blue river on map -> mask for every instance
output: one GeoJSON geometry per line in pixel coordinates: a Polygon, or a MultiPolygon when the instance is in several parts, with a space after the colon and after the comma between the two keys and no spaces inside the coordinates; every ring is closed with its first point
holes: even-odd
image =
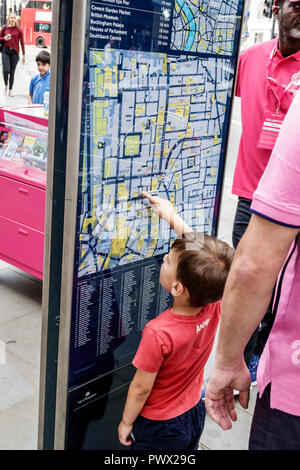
{"type": "Polygon", "coordinates": [[[191,50],[195,40],[196,28],[196,23],[192,12],[184,0],[176,0],[180,8],[181,8],[185,15],[188,21],[189,25],[189,33],[186,45],[184,49],[184,50],[188,51],[191,50]]]}

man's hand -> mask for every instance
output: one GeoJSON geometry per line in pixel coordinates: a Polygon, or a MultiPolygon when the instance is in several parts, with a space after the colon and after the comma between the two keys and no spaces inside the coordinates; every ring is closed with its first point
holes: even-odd
{"type": "Polygon", "coordinates": [[[249,391],[251,383],[250,375],[245,363],[243,363],[238,369],[230,370],[223,370],[215,367],[206,387],[205,398],[205,403],[206,409],[209,415],[222,429],[227,430],[232,427],[232,421],[237,421],[237,415],[234,403],[234,390],[239,391],[239,402],[243,408],[247,408],[249,399],[249,391]]]}
{"type": "Polygon", "coordinates": [[[118,430],[118,434],[120,443],[125,446],[130,446],[132,443],[132,439],[130,438],[130,434],[133,428],[133,425],[128,425],[122,420],[119,425],[118,430]]]}
{"type": "Polygon", "coordinates": [[[23,65],[25,62],[25,54],[24,56],[23,54],[22,59],[23,65]]]}

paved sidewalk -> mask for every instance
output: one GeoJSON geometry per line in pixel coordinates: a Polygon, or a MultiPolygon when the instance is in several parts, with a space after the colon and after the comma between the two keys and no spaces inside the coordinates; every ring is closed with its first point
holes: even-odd
{"type": "Polygon", "coordinates": [[[30,81],[32,77],[38,73],[36,66],[35,58],[38,53],[41,49],[40,49],[35,46],[26,46],[25,53],[26,51],[26,61],[24,65],[21,60],[19,61],[16,69],[13,90],[14,97],[10,97],[5,95],[4,90],[4,83],[2,73],[2,54],[0,54],[0,69],[1,73],[0,82],[0,106],[26,106],[27,104],[30,81]]]}

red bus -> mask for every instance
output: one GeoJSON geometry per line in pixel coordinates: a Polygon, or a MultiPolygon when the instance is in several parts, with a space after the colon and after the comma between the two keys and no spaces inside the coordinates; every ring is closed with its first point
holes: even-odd
{"type": "Polygon", "coordinates": [[[51,46],[51,35],[52,13],[52,0],[37,1],[29,0],[21,10],[21,25],[24,35],[24,41],[25,45],[35,45],[39,47],[46,47],[51,46]]]}

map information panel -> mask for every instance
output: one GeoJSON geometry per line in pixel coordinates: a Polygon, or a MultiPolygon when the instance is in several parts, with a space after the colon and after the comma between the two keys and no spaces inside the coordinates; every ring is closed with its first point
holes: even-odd
{"type": "Polygon", "coordinates": [[[184,220],[197,231],[215,234],[237,54],[239,32],[243,2],[238,0],[227,1],[223,0],[92,0],[90,4],[89,27],[87,32],[83,100],[77,233],[71,344],[70,386],[79,384],[90,377],[110,371],[131,361],[138,345],[145,324],[170,305],[169,294],[159,287],[159,271],[162,257],[169,249],[174,234],[166,224],[161,222],[141,195],[141,191],[147,191],[170,200],[184,220]]]}

